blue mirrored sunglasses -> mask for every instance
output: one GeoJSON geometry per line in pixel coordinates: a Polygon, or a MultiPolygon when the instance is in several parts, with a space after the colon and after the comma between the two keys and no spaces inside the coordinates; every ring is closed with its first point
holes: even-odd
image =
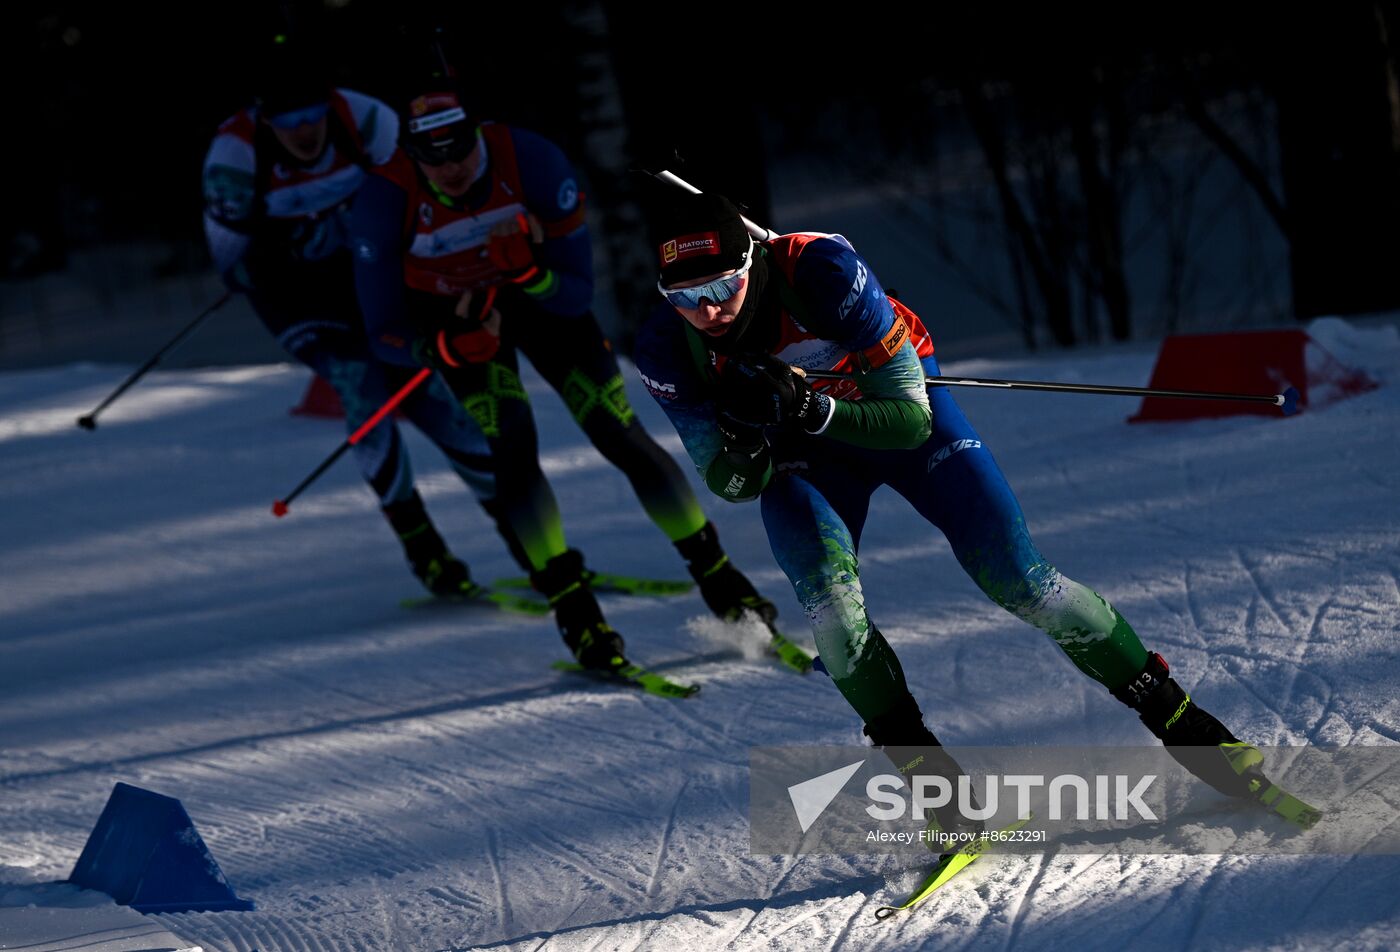
{"type": "Polygon", "coordinates": [[[317,123],[327,115],[329,107],[328,103],[319,103],[296,110],[281,113],[267,117],[268,124],[283,130],[291,130],[303,125],[317,123]]]}
{"type": "Polygon", "coordinates": [[[754,242],[751,236],[742,267],[733,273],[695,287],[676,289],[666,288],[659,279],[657,286],[663,297],[674,307],[690,310],[696,309],[700,306],[702,299],[707,299],[714,304],[720,304],[732,298],[742,287],[753,261],[754,242]]]}

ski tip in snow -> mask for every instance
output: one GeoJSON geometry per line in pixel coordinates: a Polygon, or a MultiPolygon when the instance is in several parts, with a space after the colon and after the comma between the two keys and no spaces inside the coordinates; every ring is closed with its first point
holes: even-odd
{"type": "Polygon", "coordinates": [[[921,884],[905,902],[898,906],[882,906],[877,908],[874,914],[877,921],[883,921],[900,912],[909,910],[923,902],[958,873],[999,841],[1025,826],[1034,818],[1029,814],[998,830],[984,831],[980,837],[953,851],[943,854],[921,884]]]}
{"type": "MultiPolygon", "coordinates": [[[[687,594],[695,588],[695,583],[687,580],[648,578],[612,573],[585,570],[585,578],[592,590],[617,594],[661,597],[687,594]]],[[[531,584],[530,578],[521,576],[497,579],[491,584],[496,588],[530,588],[531,584]]]]}
{"type": "Polygon", "coordinates": [[[508,592],[499,592],[484,586],[477,586],[474,590],[455,595],[427,595],[400,599],[400,606],[407,609],[458,606],[493,609],[507,613],[539,617],[548,615],[552,610],[546,601],[508,592]]]}
{"type": "Polygon", "coordinates": [[[556,661],[551,666],[555,670],[583,675],[603,681],[630,685],[657,696],[673,698],[686,698],[698,693],[702,687],[697,684],[680,684],[632,663],[609,670],[586,668],[577,662],[567,661],[556,661]]]}

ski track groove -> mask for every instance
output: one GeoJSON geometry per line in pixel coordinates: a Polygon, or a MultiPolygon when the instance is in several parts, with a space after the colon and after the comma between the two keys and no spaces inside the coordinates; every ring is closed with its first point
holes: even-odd
{"type": "MultiPolygon", "coordinates": [[[[403,937],[407,932],[401,916],[380,884],[371,880],[370,887],[381,911],[379,917],[383,930],[385,941],[392,943],[393,952],[413,952],[405,944],[403,937]]],[[[485,904],[478,903],[483,909],[485,904]]]]}
{"type": "Polygon", "coordinates": [[[779,893],[789,877],[801,862],[801,856],[785,856],[783,870],[771,887],[767,891],[766,900],[770,900],[779,893]]]}
{"type": "MultiPolygon", "coordinates": [[[[739,909],[740,916],[731,921],[723,921],[716,924],[720,932],[719,939],[724,949],[736,949],[743,948],[739,943],[740,937],[745,934],[758,918],[763,910],[761,908],[749,909],[739,909]]],[[[748,946],[749,949],[757,946],[748,946]]]]}
{"type": "MultiPolygon", "coordinates": [[[[1183,866],[1173,871],[1177,881],[1170,889],[1169,893],[1140,927],[1137,934],[1146,934],[1149,928],[1165,916],[1175,912],[1172,900],[1177,897],[1188,892],[1187,880],[1196,878],[1197,869],[1183,866]]],[[[1100,856],[1085,869],[1092,868],[1099,860],[1107,857],[1100,856]]],[[[1214,856],[1215,863],[1220,860],[1221,856],[1214,856]]],[[[1122,857],[1118,856],[1119,861],[1121,870],[1122,857]]],[[[1189,950],[1189,946],[1181,947],[1189,950]]]]}
{"type": "MultiPolygon", "coordinates": [[[[687,749],[665,742],[655,734],[642,736],[609,729],[598,723],[590,723],[589,733],[594,736],[609,736],[622,741],[628,745],[647,745],[659,748],[677,756],[681,759],[693,759],[700,756],[726,766],[738,768],[747,767],[746,763],[740,763],[723,759],[714,755],[711,751],[687,749]]],[[[551,723],[555,723],[554,719],[534,712],[524,712],[529,716],[551,723]]],[[[670,704],[680,704],[686,701],[657,698],[670,704]]]]}
{"type": "MultiPolygon", "coordinates": [[[[760,903],[754,910],[744,910],[749,913],[746,920],[731,937],[727,939],[725,947],[732,949],[742,948],[739,944],[741,939],[758,920],[764,910],[760,903]]],[[[757,946],[750,946],[751,949],[757,946]]]]}
{"type": "Polygon", "coordinates": [[[661,834],[660,840],[656,853],[656,859],[644,894],[649,897],[655,897],[661,869],[668,851],[670,838],[675,825],[677,812],[682,798],[688,787],[690,778],[688,774],[683,780],[672,802],[665,826],[661,834]]]}
{"type": "MultiPolygon", "coordinates": [[[[222,858],[226,871],[237,880],[263,888],[280,878],[263,872],[271,845],[277,846],[280,861],[288,860],[287,842],[298,845],[302,852],[290,869],[282,870],[282,878],[298,872],[313,872],[326,868],[327,861],[375,859],[380,867],[400,872],[424,868],[422,857],[398,842],[378,837],[371,828],[363,826],[354,808],[345,808],[331,800],[287,809],[287,795],[302,796],[305,791],[269,778],[256,778],[267,786],[284,794],[265,803],[246,794],[253,780],[246,773],[240,777],[241,796],[213,805],[203,814],[211,831],[209,839],[222,858]],[[252,831],[247,829],[251,803],[271,814],[275,821],[259,820],[252,831]],[[303,815],[308,809],[332,814],[328,820],[303,815]],[[359,849],[345,844],[370,844],[359,849]]],[[[188,771],[172,771],[172,785],[189,785],[188,771]]],[[[199,764],[213,771],[231,772],[220,764],[199,764]]]]}
{"type": "Polygon", "coordinates": [[[1189,928],[1181,944],[1181,948],[1187,950],[1198,948],[1196,938],[1207,916],[1207,907],[1217,884],[1226,875],[1221,871],[1226,869],[1228,857],[1221,855],[1215,855],[1210,871],[1203,882],[1202,881],[1192,897],[1192,911],[1189,928]]]}
{"type": "Polygon", "coordinates": [[[1233,552],[1234,556],[1255,590],[1256,598],[1251,599],[1247,617],[1245,631],[1251,634],[1259,631],[1256,621],[1257,615],[1254,607],[1261,601],[1270,614],[1283,632],[1289,632],[1293,627],[1285,618],[1270,588],[1261,579],[1258,567],[1249,560],[1244,549],[1236,547],[1233,552]]]}
{"type": "MultiPolygon", "coordinates": [[[[725,748],[734,746],[734,741],[728,729],[720,729],[698,715],[698,706],[683,707],[685,700],[678,700],[665,705],[661,708],[672,722],[682,720],[694,725],[698,725],[709,738],[708,748],[716,754],[715,761],[726,762],[717,754],[725,748]]],[[[676,724],[684,733],[686,724],[676,724]]]]}
{"type": "MultiPolygon", "coordinates": [[[[1328,697],[1319,715],[1312,725],[1304,731],[1304,736],[1309,744],[1318,744],[1317,736],[1325,726],[1329,717],[1333,713],[1337,695],[1334,689],[1324,680],[1320,678],[1329,690],[1328,697]]],[[[1355,736],[1353,731],[1351,736],[1355,736]]]]}
{"type": "MultiPolygon", "coordinates": [[[[839,952],[844,946],[862,913],[871,901],[868,895],[865,900],[859,904],[856,910],[846,917],[846,920],[841,929],[833,939],[830,945],[826,948],[825,952],[839,952]]],[[[836,900],[834,904],[838,904],[843,900],[836,900]]]]}
{"type": "MultiPolygon", "coordinates": [[[[1067,859],[1064,878],[1068,881],[1081,879],[1097,866],[1110,860],[1116,860],[1117,870],[1107,875],[1116,875],[1117,885],[1121,886],[1126,876],[1123,871],[1123,858],[1121,854],[1103,854],[1093,855],[1089,862],[1081,869],[1074,869],[1074,861],[1084,854],[1064,854],[1063,858],[1067,859]]],[[[1083,900],[1079,904],[1061,901],[1042,912],[1042,923],[1048,926],[1068,916],[1076,915],[1083,900]]],[[[1054,857],[1047,857],[1044,871],[1047,876],[1052,870],[1054,857]]]]}
{"type": "MultiPolygon", "coordinates": [[[[503,805],[503,795],[513,794],[523,798],[537,797],[539,791],[523,785],[509,783],[499,779],[492,783],[463,773],[445,771],[435,764],[405,761],[399,758],[392,758],[406,769],[419,775],[422,788],[438,796],[456,801],[467,816],[474,815],[480,808],[483,798],[496,806],[503,805]],[[460,790],[461,786],[468,786],[478,799],[473,802],[460,790]],[[445,782],[439,778],[445,772],[458,783],[445,782]]],[[[646,815],[626,809],[617,804],[586,801],[566,796],[554,789],[550,796],[552,802],[569,804],[581,810],[606,813],[612,816],[623,816],[642,822],[654,819],[654,815],[646,815]]]]}
{"type": "MultiPolygon", "coordinates": [[[[207,924],[220,930],[238,952],[316,952],[299,937],[300,928],[288,925],[280,915],[271,913],[253,913],[254,918],[248,918],[249,913],[212,913],[198,916],[199,925],[207,924]]],[[[185,934],[196,934],[203,929],[191,929],[185,934]]],[[[201,936],[197,941],[202,943],[209,941],[201,936]]]]}
{"type": "Polygon", "coordinates": [[[824,903],[819,903],[816,908],[801,913],[782,923],[777,930],[766,935],[765,939],[770,946],[780,936],[790,931],[802,923],[810,919],[824,914],[829,910],[845,901],[843,897],[836,897],[824,903]]]}
{"type": "MultiPolygon", "coordinates": [[[[1282,694],[1284,699],[1282,706],[1287,707],[1291,705],[1298,676],[1303,670],[1308,658],[1319,641],[1327,641],[1323,627],[1328,612],[1334,605],[1334,596],[1329,594],[1316,608],[1312,621],[1299,648],[1296,665],[1282,694]]],[[[1335,688],[1318,674],[1317,678],[1327,686],[1329,693],[1329,699],[1326,706],[1330,707],[1331,699],[1335,694],[1335,688]]],[[[1321,719],[1316,726],[1321,724],[1321,719]]]]}
{"type": "Polygon", "coordinates": [[[453,887],[444,885],[435,885],[429,887],[424,891],[429,895],[439,899],[451,905],[474,911],[483,911],[487,908],[487,904],[472,894],[463,892],[453,887]]]}
{"type": "MultiPolygon", "coordinates": [[[[636,892],[632,884],[601,874],[598,864],[588,862],[586,857],[575,847],[565,847],[580,857],[578,863],[570,862],[558,853],[558,848],[566,846],[561,839],[550,840],[547,845],[539,836],[526,834],[521,838],[539,847],[542,853],[573,869],[585,879],[592,879],[610,887],[618,894],[636,892]]],[[[449,786],[445,786],[441,789],[470,813],[479,808],[479,804],[471,804],[449,786]]],[[[500,805],[499,790],[490,795],[483,793],[494,805],[500,805]]],[[[518,793],[529,795],[537,793],[526,788],[516,788],[518,793]]],[[[642,821],[652,820],[654,816],[631,815],[642,821]]],[[[596,811],[604,809],[596,804],[589,804],[588,808],[596,811]]],[[[498,878],[498,894],[503,896],[504,888],[498,878]]],[[[513,925],[506,934],[515,931],[513,925]]],[[[495,844],[493,839],[491,847],[495,850],[495,844]]],[[[494,838],[494,832],[489,834],[494,838]]]]}
{"type": "Polygon", "coordinates": [[[1196,585],[1193,584],[1193,577],[1197,571],[1188,563],[1182,577],[1187,611],[1193,627],[1196,631],[1202,633],[1203,639],[1209,629],[1202,621],[1201,607],[1197,603],[1196,585]]]}
{"type": "Polygon", "coordinates": [[[1035,854],[1036,870],[1026,888],[1016,902],[1015,906],[1011,911],[1002,952],[1011,952],[1022,925],[1026,918],[1031,897],[1043,879],[1054,856],[1045,854],[1035,854]]]}
{"type": "Polygon", "coordinates": [[[532,843],[544,853],[553,857],[554,861],[571,869],[585,880],[592,880],[610,888],[618,898],[627,898],[641,902],[648,898],[638,884],[630,883],[620,877],[603,871],[596,862],[591,862],[585,852],[572,845],[565,845],[561,838],[545,840],[536,834],[524,831],[519,834],[523,840],[532,843]],[[551,851],[546,845],[556,847],[551,851]],[[570,855],[578,858],[571,861],[570,855]]]}
{"type": "Polygon", "coordinates": [[[1400,731],[1389,725],[1384,724],[1372,717],[1365,719],[1364,724],[1379,735],[1388,739],[1397,744],[1400,744],[1400,731]]]}
{"type": "Polygon", "coordinates": [[[1305,920],[1330,887],[1346,872],[1348,867],[1356,860],[1355,856],[1348,857],[1337,857],[1336,867],[1321,885],[1308,890],[1308,900],[1299,918],[1305,920]]]}
{"type": "Polygon", "coordinates": [[[1264,696],[1253,685],[1252,681],[1233,670],[1230,665],[1222,664],[1217,667],[1259,701],[1263,708],[1271,713],[1276,720],[1275,731],[1281,731],[1287,722],[1282,716],[1279,709],[1280,705],[1278,701],[1264,696]]]}
{"type": "Polygon", "coordinates": [[[487,835],[488,858],[496,888],[496,903],[502,937],[508,937],[516,932],[513,910],[508,897],[506,880],[501,859],[497,831],[493,828],[488,828],[487,835]]]}
{"type": "Polygon", "coordinates": [[[397,875],[409,872],[422,872],[431,868],[431,864],[401,838],[382,836],[369,821],[361,821],[358,811],[343,812],[340,806],[328,803],[317,808],[335,812],[329,819],[306,817],[288,818],[288,824],[278,830],[279,837],[301,845],[305,854],[300,870],[314,872],[349,862],[367,870],[381,870],[397,875]]]}

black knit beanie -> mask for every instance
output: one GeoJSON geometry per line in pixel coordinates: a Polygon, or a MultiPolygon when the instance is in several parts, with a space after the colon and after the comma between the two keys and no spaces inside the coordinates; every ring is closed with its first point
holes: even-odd
{"type": "Polygon", "coordinates": [[[668,286],[691,279],[743,268],[752,242],[738,210],[726,197],[712,193],[695,194],[676,190],[657,211],[655,235],[662,283],[668,286]]]}

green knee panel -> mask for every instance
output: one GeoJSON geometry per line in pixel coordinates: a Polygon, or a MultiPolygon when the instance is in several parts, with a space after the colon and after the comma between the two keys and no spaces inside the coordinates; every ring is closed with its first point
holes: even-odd
{"type": "Polygon", "coordinates": [[[487,437],[493,438],[501,436],[501,403],[506,400],[517,400],[528,404],[528,396],[517,374],[509,368],[494,362],[486,364],[487,383],[486,387],[462,399],[462,406],[475,421],[487,437]]]}
{"type": "Polygon", "coordinates": [[[616,374],[600,385],[578,368],[569,371],[560,389],[561,395],[575,420],[581,425],[595,410],[600,409],[614,418],[625,428],[635,420],[635,413],[626,397],[624,383],[620,374],[616,374]]]}

